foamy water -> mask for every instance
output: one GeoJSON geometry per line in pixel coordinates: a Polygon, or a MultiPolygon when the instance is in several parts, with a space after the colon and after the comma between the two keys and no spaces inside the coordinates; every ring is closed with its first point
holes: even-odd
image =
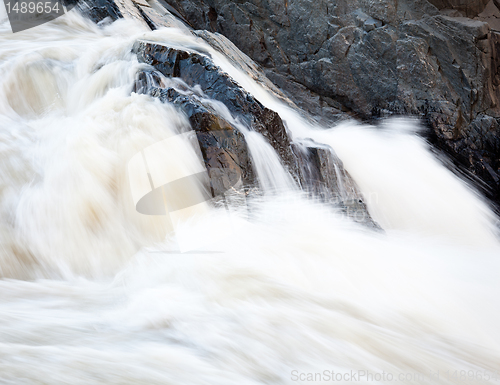
{"type": "MultiPolygon", "coordinates": [[[[199,40],[183,31],[172,29],[149,32],[124,19],[101,29],[72,12],[33,30],[12,34],[4,22],[0,43],[0,276],[0,382],[18,384],[269,384],[308,383],[306,373],[365,371],[373,374],[392,373],[394,382],[419,383],[464,383],[453,371],[467,370],[466,383],[486,383],[476,374],[500,370],[500,313],[498,309],[500,253],[493,216],[484,201],[439,163],[415,134],[410,121],[397,120],[380,129],[348,123],[328,130],[312,126],[199,40]],[[257,134],[250,134],[250,145],[264,188],[283,192],[250,201],[248,210],[234,211],[228,228],[225,210],[213,208],[206,215],[185,215],[174,229],[168,217],[142,215],[135,211],[127,173],[127,162],[142,149],[188,129],[189,123],[175,108],[144,95],[130,94],[135,74],[142,67],[129,50],[139,37],[212,52],[215,61],[267,106],[279,112],[295,138],[310,138],[333,147],[361,188],[373,216],[386,231],[377,234],[351,222],[327,206],[305,199],[292,190],[292,182],[257,134]],[[198,252],[178,253],[176,239],[193,240],[206,229],[221,229],[222,236],[198,252]]],[[[170,168],[187,168],[194,154],[187,150],[170,168]]],[[[346,382],[374,383],[378,376],[356,378],[346,382]]],[[[332,382],[316,376],[318,384],[332,382]]]]}

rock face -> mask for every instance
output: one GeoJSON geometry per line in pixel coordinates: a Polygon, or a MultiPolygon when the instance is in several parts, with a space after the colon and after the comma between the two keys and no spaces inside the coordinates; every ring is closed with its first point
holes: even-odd
{"type": "Polygon", "coordinates": [[[490,0],[430,0],[428,1],[441,10],[445,9],[452,10],[456,10],[460,12],[465,16],[470,17],[475,17],[482,12],[490,0]]]}
{"type": "Polygon", "coordinates": [[[303,190],[309,192],[312,197],[318,197],[323,201],[331,203],[345,214],[356,222],[364,224],[372,228],[380,229],[379,225],[372,219],[357,186],[352,178],[345,169],[342,162],[337,156],[332,148],[326,145],[316,143],[310,139],[294,142],[292,147],[298,163],[299,167],[301,186],[303,190]]]}
{"type": "MultiPolygon", "coordinates": [[[[343,211],[350,218],[371,228],[381,229],[371,217],[356,184],[347,172],[331,148],[313,143],[313,141],[293,143],[283,122],[277,113],[267,108],[241,87],[227,74],[214,64],[209,53],[175,49],[164,43],[139,40],[132,49],[140,62],[150,65],[150,69],[141,71],[137,74],[133,92],[146,94],[177,106],[187,117],[196,135],[209,177],[212,196],[217,197],[231,190],[240,195],[255,194],[259,187],[244,134],[244,130],[252,130],[261,134],[275,150],[284,166],[302,189],[343,211]],[[227,112],[213,106],[214,101],[222,103],[227,112]],[[180,79],[181,83],[174,81],[180,79]]],[[[154,0],[81,0],[78,5],[81,12],[98,23],[108,18],[112,20],[122,17],[138,19],[152,29],[167,26],[186,29],[205,40],[215,49],[234,61],[235,65],[258,81],[271,92],[293,105],[291,101],[262,73],[257,65],[223,36],[206,31],[191,31],[181,15],[173,16],[178,12],[167,4],[154,0]]]]}
{"type": "Polygon", "coordinates": [[[133,92],[146,94],[160,99],[163,103],[171,103],[178,107],[187,117],[195,133],[204,162],[208,173],[212,197],[219,197],[231,190],[244,193],[256,185],[257,183],[248,150],[247,144],[243,135],[234,127],[223,118],[209,105],[194,95],[184,95],[172,88],[166,87],[161,74],[156,71],[142,71],[137,74],[133,92]]]}
{"type": "Polygon", "coordinates": [[[430,129],[430,140],[473,173],[488,183],[492,190],[491,196],[500,202],[500,166],[499,119],[500,115],[499,70],[500,36],[487,23],[461,16],[475,17],[483,11],[489,1],[482,0],[296,0],[292,2],[271,0],[230,1],[226,0],[167,0],[193,27],[221,33],[264,68],[267,76],[297,104],[311,113],[332,121],[348,115],[368,121],[396,114],[410,114],[421,118],[430,129]]]}
{"type": "Polygon", "coordinates": [[[232,189],[241,190],[247,190],[256,185],[255,175],[244,136],[235,128],[208,106],[192,97],[182,95],[173,89],[165,89],[158,88],[150,90],[150,96],[157,97],[162,101],[175,104],[186,114],[197,137],[201,152],[208,172],[211,185],[211,192],[214,197],[220,196],[232,189]]]}
{"type": "Polygon", "coordinates": [[[189,87],[200,86],[206,96],[221,102],[228,108],[230,112],[239,116],[247,127],[262,134],[276,151],[291,174],[297,176],[297,169],[291,149],[289,136],[283,122],[277,113],[265,107],[250,94],[243,89],[230,77],[214,64],[209,57],[193,52],[183,51],[171,48],[164,44],[154,42],[138,41],[133,49],[137,54],[139,61],[150,65],[167,77],[180,77],[189,87]]]}
{"type": "Polygon", "coordinates": [[[233,79],[214,64],[208,55],[171,48],[163,43],[144,41],[137,41],[132,48],[140,61],[151,65],[156,70],[139,72],[133,91],[140,93],[146,93],[165,102],[173,103],[187,116],[196,135],[210,177],[211,191],[214,197],[222,195],[230,189],[247,192],[258,185],[244,135],[221,116],[221,112],[213,108],[207,100],[189,92],[181,93],[165,85],[164,78],[179,78],[192,90],[199,86],[204,96],[222,103],[251,130],[261,133],[275,149],[281,159],[302,189],[326,202],[331,203],[355,221],[376,229],[381,229],[372,219],[355,183],[331,148],[311,141],[292,143],[279,115],[263,106],[251,95],[239,86],[233,79]]]}

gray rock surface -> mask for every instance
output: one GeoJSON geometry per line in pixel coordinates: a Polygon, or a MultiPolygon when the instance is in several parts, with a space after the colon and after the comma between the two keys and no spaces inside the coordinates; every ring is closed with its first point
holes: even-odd
{"type": "MultiPolygon", "coordinates": [[[[225,114],[212,106],[213,101],[221,102],[230,113],[250,129],[261,133],[276,151],[284,165],[302,188],[313,196],[333,205],[353,220],[373,229],[381,230],[380,226],[372,219],[355,182],[344,168],[342,163],[331,148],[308,141],[293,143],[278,113],[268,109],[242,88],[227,74],[214,64],[207,52],[173,49],[165,43],[138,40],[132,48],[139,61],[150,65],[151,69],[139,71],[132,91],[158,98],[163,102],[176,105],[187,117],[195,134],[208,174],[206,183],[213,197],[225,196],[224,201],[260,195],[258,183],[244,135],[225,118],[225,114]],[[174,88],[166,85],[173,81],[174,88]],[[199,95],[197,89],[202,91],[203,97],[199,95]]],[[[293,103],[265,76],[257,65],[222,35],[204,31],[192,31],[185,20],[176,10],[157,0],[82,0],[79,4],[80,11],[97,23],[109,18],[113,20],[121,17],[139,19],[152,29],[167,26],[186,29],[202,39],[234,62],[242,71],[246,72],[270,91],[293,107],[293,103]]]]}
{"type": "Polygon", "coordinates": [[[304,191],[309,192],[313,196],[331,204],[355,221],[371,228],[380,230],[379,226],[371,217],[355,182],[344,168],[341,161],[330,147],[315,143],[311,140],[292,143],[279,115],[264,107],[236,83],[231,77],[216,66],[208,55],[195,52],[174,49],[163,43],[139,40],[134,44],[133,51],[137,54],[139,61],[149,64],[156,70],[138,72],[134,88],[135,92],[148,94],[164,102],[173,103],[187,116],[196,135],[209,176],[212,197],[224,195],[229,189],[246,193],[258,187],[244,135],[221,116],[220,112],[212,107],[206,96],[223,103],[234,116],[246,123],[248,129],[260,132],[276,150],[285,165],[304,191]],[[181,92],[167,86],[168,78],[180,78],[183,83],[181,92]],[[195,86],[201,88],[204,98],[200,98],[193,91],[195,86]]]}
{"type": "Polygon", "coordinates": [[[446,9],[457,10],[464,16],[471,17],[475,17],[483,11],[489,0],[430,0],[428,1],[441,10],[446,9]]]}
{"type": "Polygon", "coordinates": [[[207,171],[210,192],[213,198],[221,197],[232,190],[242,194],[256,186],[256,179],[246,141],[242,133],[217,113],[210,104],[206,103],[196,95],[188,92],[182,93],[166,85],[162,74],[157,71],[144,70],[137,73],[133,91],[140,94],[146,94],[159,99],[165,103],[171,103],[180,109],[187,117],[195,134],[207,171]]]}
{"type": "Polygon", "coordinates": [[[164,102],[169,102],[178,106],[187,116],[196,135],[209,177],[212,197],[221,196],[231,190],[244,191],[254,187],[256,183],[255,176],[245,138],[238,130],[220,116],[209,106],[192,96],[181,95],[172,88],[168,89],[155,88],[150,90],[150,95],[158,98],[164,102]]]}
{"type": "Polygon", "coordinates": [[[480,15],[489,3],[485,0],[298,0],[292,2],[279,0],[167,0],[193,27],[223,34],[239,48],[264,68],[266,75],[298,105],[327,122],[350,116],[369,121],[394,114],[410,114],[421,118],[430,129],[429,139],[457,162],[488,183],[491,189],[490,195],[500,203],[500,148],[497,141],[490,139],[499,135],[498,120],[500,116],[499,69],[500,37],[480,15]],[[488,139],[481,137],[486,133],[488,139]]]}
{"type": "Polygon", "coordinates": [[[228,75],[215,65],[209,57],[195,52],[191,52],[174,49],[163,43],[143,41],[137,41],[133,49],[137,54],[139,61],[150,65],[167,77],[180,77],[189,87],[200,86],[205,95],[224,104],[230,112],[237,115],[247,127],[262,134],[276,151],[285,166],[294,177],[298,174],[290,144],[290,138],[281,118],[277,113],[265,107],[250,94],[241,87],[228,75]]]}
{"type": "Polygon", "coordinates": [[[306,139],[292,143],[293,152],[297,158],[297,162],[299,167],[301,187],[313,197],[318,197],[323,201],[331,204],[356,222],[361,223],[369,227],[376,229],[381,229],[379,225],[371,218],[363,197],[358,187],[353,179],[344,167],[342,162],[331,147],[323,144],[316,143],[310,139],[306,139]]]}

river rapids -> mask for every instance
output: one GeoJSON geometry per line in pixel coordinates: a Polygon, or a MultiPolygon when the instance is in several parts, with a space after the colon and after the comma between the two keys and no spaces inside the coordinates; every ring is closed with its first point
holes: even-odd
{"type": "MultiPolygon", "coordinates": [[[[4,18],[0,28],[0,384],[233,384],[422,383],[488,383],[500,369],[500,252],[495,215],[475,191],[442,165],[418,133],[418,123],[408,119],[388,120],[377,128],[348,121],[332,127],[317,127],[275,97],[232,62],[183,29],[166,28],[151,32],[127,19],[97,27],[74,11],[39,27],[13,34],[4,18]],[[333,208],[300,193],[272,150],[257,133],[247,133],[247,140],[264,193],[243,209],[211,206],[178,217],[174,226],[168,216],[150,216],[137,213],[131,195],[128,161],[141,150],[189,128],[189,121],[172,105],[131,92],[137,71],[144,67],[130,50],[137,39],[154,40],[211,53],[214,61],[263,104],[278,112],[295,138],[310,138],[333,147],[359,186],[373,217],[385,231],[373,231],[351,221],[333,208]],[[180,244],[190,245],[203,238],[203,244],[181,253],[180,244]]],[[[168,166],[175,170],[189,168],[196,154],[188,140],[168,166]]]]}

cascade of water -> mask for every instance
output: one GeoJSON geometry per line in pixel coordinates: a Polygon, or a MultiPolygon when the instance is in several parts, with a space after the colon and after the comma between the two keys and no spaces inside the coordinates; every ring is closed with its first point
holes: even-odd
{"type": "MultiPolygon", "coordinates": [[[[107,383],[272,384],[295,383],[293,373],[366,371],[417,376],[440,372],[432,383],[452,383],[454,370],[495,371],[500,358],[499,311],[495,305],[499,292],[500,247],[493,231],[493,215],[478,196],[434,159],[423,141],[404,128],[412,125],[407,121],[394,121],[382,130],[350,123],[323,130],[308,123],[218,51],[185,30],[170,28],[149,32],[142,26],[124,19],[100,28],[72,12],[51,23],[12,35],[4,22],[0,27],[0,276],[0,294],[0,380],[12,383],[107,383]],[[190,123],[174,104],[131,92],[137,74],[145,68],[130,50],[137,39],[153,40],[210,53],[214,61],[266,106],[278,112],[296,140],[310,138],[333,149],[362,192],[371,212],[387,232],[378,234],[341,218],[335,208],[300,195],[282,194],[297,188],[272,147],[257,133],[242,128],[260,184],[265,191],[275,191],[250,202],[251,217],[232,216],[236,231],[218,241],[216,249],[180,254],[174,251],[172,227],[166,217],[138,214],[130,188],[128,161],[145,148],[177,135],[182,142],[168,166],[173,174],[188,175],[196,172],[197,149],[181,133],[191,130],[190,123]]],[[[177,236],[224,230],[224,209],[211,208],[202,216],[196,209],[178,218],[177,236]]],[[[172,80],[168,85],[209,103],[232,125],[240,124],[225,108],[196,89],[172,80]]],[[[168,86],[152,76],[147,80],[157,87],[168,86]]],[[[337,165],[337,180],[344,181],[342,169],[337,165]]],[[[176,198],[180,201],[187,197],[180,188],[176,198]]]]}
{"type": "Polygon", "coordinates": [[[285,170],[281,164],[277,155],[271,146],[256,132],[247,132],[246,137],[257,174],[262,188],[267,192],[285,192],[292,191],[296,188],[294,182],[291,177],[285,170]]]}

